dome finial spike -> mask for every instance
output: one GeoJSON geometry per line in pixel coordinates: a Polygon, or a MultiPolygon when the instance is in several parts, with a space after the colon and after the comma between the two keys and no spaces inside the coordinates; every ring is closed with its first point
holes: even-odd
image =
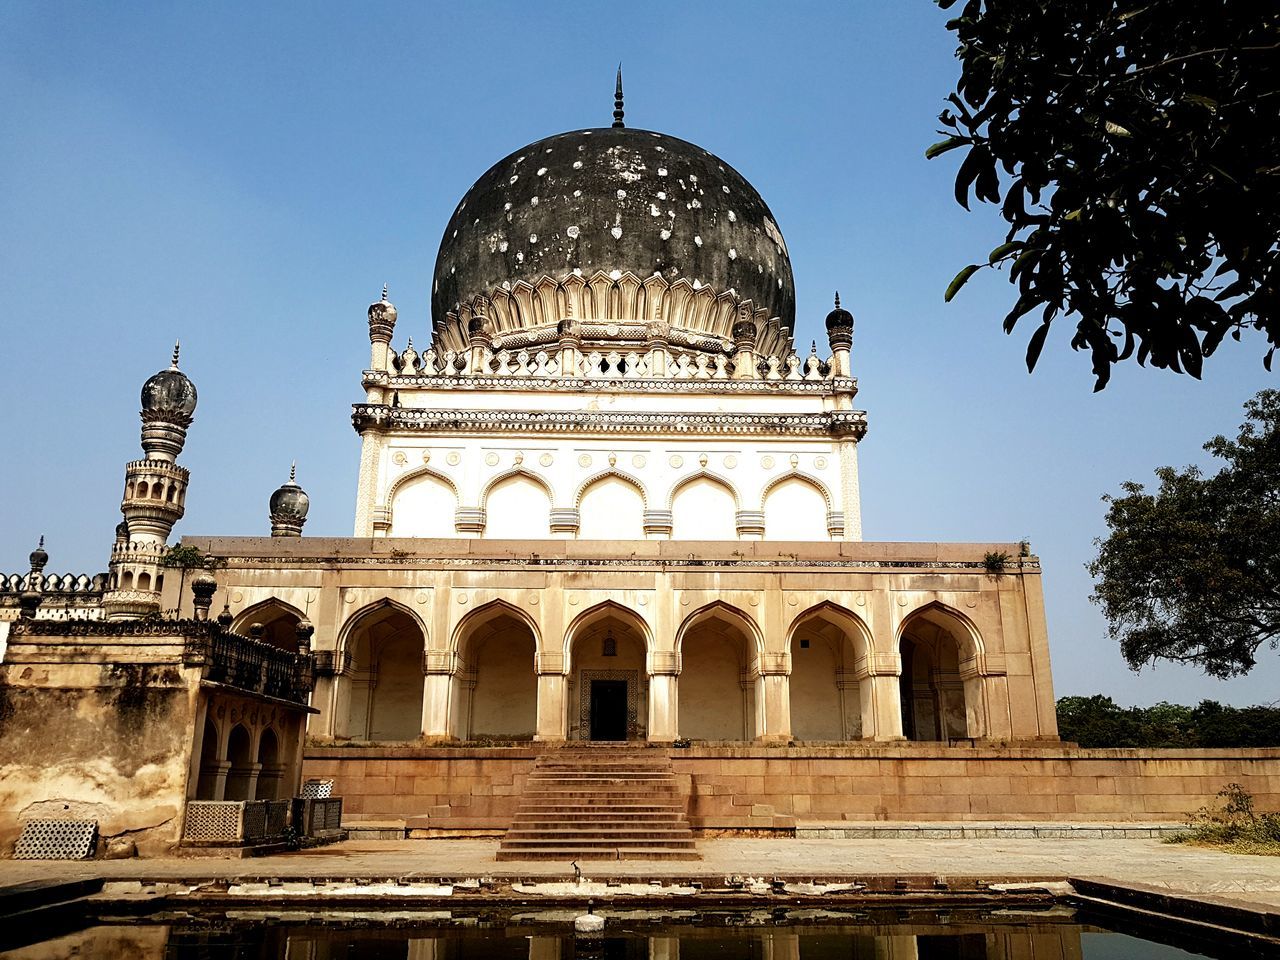
{"type": "Polygon", "coordinates": [[[383,302],[388,302],[388,294],[389,292],[387,283],[384,283],[381,298],[383,302]]]}
{"type": "Polygon", "coordinates": [[[838,291],[836,290],[834,300],[834,305],[836,309],[840,309],[840,296],[838,291]]]}
{"type": "Polygon", "coordinates": [[[811,354],[816,356],[817,352],[816,339],[811,342],[811,354]]]}
{"type": "Polygon", "coordinates": [[[175,340],[175,344],[172,356],[171,365],[171,369],[178,369],[179,365],[180,344],[180,340],[175,340]]]}
{"type": "Polygon", "coordinates": [[[290,474],[289,477],[289,482],[291,483],[295,482],[296,474],[296,460],[291,462],[290,474]]]}
{"type": "Polygon", "coordinates": [[[624,128],[623,89],[621,63],[619,63],[616,76],[615,97],[615,104],[612,127],[617,128],[624,128]]]}
{"type": "Polygon", "coordinates": [[[39,536],[38,548],[43,549],[45,541],[44,535],[39,536]]]}

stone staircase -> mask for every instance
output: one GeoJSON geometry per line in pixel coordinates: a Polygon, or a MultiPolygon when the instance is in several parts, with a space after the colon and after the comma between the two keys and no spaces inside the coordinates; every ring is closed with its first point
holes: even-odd
{"type": "Polygon", "coordinates": [[[527,779],[513,823],[500,844],[497,860],[699,860],[687,817],[687,802],[665,751],[621,744],[595,745],[577,744],[547,752],[539,757],[527,779]]]}

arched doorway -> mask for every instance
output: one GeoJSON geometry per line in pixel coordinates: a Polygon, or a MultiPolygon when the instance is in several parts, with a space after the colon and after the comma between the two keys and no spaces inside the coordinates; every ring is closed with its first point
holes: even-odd
{"type": "Polygon", "coordinates": [[[459,625],[457,633],[457,668],[454,677],[453,715],[449,726],[461,740],[531,740],[536,732],[537,710],[536,637],[528,618],[507,603],[493,602],[472,612],[459,625]]]}
{"type": "Polygon", "coordinates": [[[253,776],[254,769],[250,734],[242,724],[236,724],[231,730],[228,740],[227,758],[230,765],[227,775],[223,800],[252,800],[253,776]]]}
{"type": "Polygon", "coordinates": [[[196,794],[196,800],[217,800],[222,798],[217,795],[222,767],[219,751],[219,738],[217,728],[211,720],[206,718],[201,743],[200,766],[196,794]]]}
{"type": "Polygon", "coordinates": [[[351,655],[351,665],[343,678],[347,694],[347,707],[339,735],[359,740],[382,741],[407,741],[419,738],[422,723],[424,634],[416,619],[394,604],[384,602],[359,615],[347,632],[345,650],[351,655]]]}
{"type": "Polygon", "coordinates": [[[934,604],[913,613],[904,623],[901,631],[900,650],[902,666],[900,692],[904,737],[916,741],[944,741],[982,736],[980,715],[975,709],[980,698],[980,678],[974,677],[967,681],[962,677],[961,663],[970,653],[973,642],[969,627],[963,620],[943,606],[934,604]]]}
{"type": "Polygon", "coordinates": [[[852,740],[872,736],[874,720],[870,712],[871,696],[869,675],[858,678],[859,673],[867,674],[865,663],[870,647],[870,638],[865,624],[851,612],[833,604],[824,603],[802,614],[793,625],[790,638],[791,672],[788,684],[792,737],[805,741],[829,741],[852,740]]]}
{"type": "Polygon", "coordinates": [[[644,740],[647,730],[648,680],[646,666],[648,630],[642,619],[633,612],[609,601],[585,612],[570,627],[567,646],[570,666],[569,714],[569,739],[603,741],[644,740]]]}
{"type": "Polygon", "coordinates": [[[280,785],[282,781],[283,767],[280,761],[280,752],[278,739],[274,729],[268,728],[260,733],[258,755],[259,772],[255,799],[264,800],[273,800],[278,798],[280,785]]]}
{"type": "Polygon", "coordinates": [[[302,617],[297,609],[275,597],[248,607],[238,615],[232,625],[232,631],[243,636],[249,636],[252,623],[260,623],[264,626],[263,640],[280,649],[295,651],[297,646],[296,628],[302,617]]]}
{"type": "Polygon", "coordinates": [[[678,724],[680,736],[687,739],[744,741],[753,739],[759,726],[756,709],[759,682],[758,647],[754,628],[746,615],[724,604],[716,603],[691,615],[677,634],[677,645],[681,666],[678,682],[678,724]]]}

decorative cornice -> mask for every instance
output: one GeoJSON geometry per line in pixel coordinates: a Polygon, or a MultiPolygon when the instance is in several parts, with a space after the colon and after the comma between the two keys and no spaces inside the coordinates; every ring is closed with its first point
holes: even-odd
{"type": "MultiPolygon", "coordinates": [[[[617,558],[521,556],[465,557],[433,557],[396,553],[372,556],[306,556],[292,555],[239,557],[226,553],[228,569],[265,569],[322,566],[327,568],[393,566],[426,569],[438,568],[557,569],[593,569],[670,570],[711,569],[787,570],[830,569],[850,571],[920,571],[977,573],[986,571],[986,561],[833,559],[826,560],[784,556],[763,559],[741,558],[674,559],[633,557],[617,558]]],[[[1040,560],[1033,558],[1008,562],[1003,575],[1014,576],[1023,573],[1040,573],[1040,560]]]]}
{"type": "Polygon", "coordinates": [[[523,375],[429,375],[403,375],[381,371],[365,370],[361,385],[367,389],[371,387],[455,391],[459,390],[550,391],[572,393],[607,392],[674,394],[744,394],[775,395],[781,394],[822,395],[857,392],[857,378],[834,377],[824,380],[707,379],[631,378],[544,377],[523,375]]]}
{"type": "Polygon", "coordinates": [[[834,411],[804,414],[693,413],[658,412],[475,410],[439,410],[393,407],[382,404],[354,404],[352,418],[354,428],[362,433],[369,428],[440,433],[522,433],[584,434],[619,433],[633,435],[674,434],[684,436],[754,435],[759,436],[851,437],[859,440],[865,435],[867,422],[864,411],[834,411]]]}

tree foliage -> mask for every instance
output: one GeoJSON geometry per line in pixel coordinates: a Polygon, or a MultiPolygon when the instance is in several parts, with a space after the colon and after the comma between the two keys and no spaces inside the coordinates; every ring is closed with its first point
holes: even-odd
{"type": "MultiPolygon", "coordinates": [[[[1106,385],[1112,365],[1127,358],[1199,377],[1203,358],[1212,354],[1226,335],[1254,327],[1268,338],[1267,367],[1280,340],[1280,122],[1280,10],[1275,3],[1246,0],[967,0],[948,26],[957,36],[962,75],[940,119],[945,139],[925,151],[930,159],[957,148],[965,153],[955,180],[955,199],[968,210],[970,196],[999,206],[1009,231],[984,261],[964,267],[945,292],[947,301],[982,267],[1006,268],[1018,298],[1003,321],[1006,332],[1033,310],[1041,320],[1028,341],[1027,365],[1034,368],[1053,320],[1060,315],[1076,319],[1072,348],[1090,350],[1098,390],[1106,385]]],[[[936,0],[946,10],[958,0],[936,0]]]]}
{"type": "Polygon", "coordinates": [[[1140,483],[1124,483],[1124,496],[1106,497],[1108,537],[1095,541],[1099,553],[1087,568],[1097,581],[1092,598],[1101,607],[1129,665],[1135,670],[1161,659],[1196,664],[1213,676],[1226,677],[1246,673],[1253,667],[1258,649],[1265,644],[1274,649],[1280,641],[1280,391],[1264,390],[1246,404],[1247,419],[1235,440],[1218,435],[1204,447],[1224,464],[1218,473],[1206,477],[1197,467],[1158,469],[1159,490],[1149,494],[1140,483]]]}
{"type": "Polygon", "coordinates": [[[1147,707],[1120,707],[1109,696],[1064,696],[1056,702],[1060,737],[1083,747],[1109,747],[1174,748],[1203,747],[1223,748],[1280,746],[1280,706],[1230,707],[1206,699],[1195,708],[1163,702],[1147,707]]]}

